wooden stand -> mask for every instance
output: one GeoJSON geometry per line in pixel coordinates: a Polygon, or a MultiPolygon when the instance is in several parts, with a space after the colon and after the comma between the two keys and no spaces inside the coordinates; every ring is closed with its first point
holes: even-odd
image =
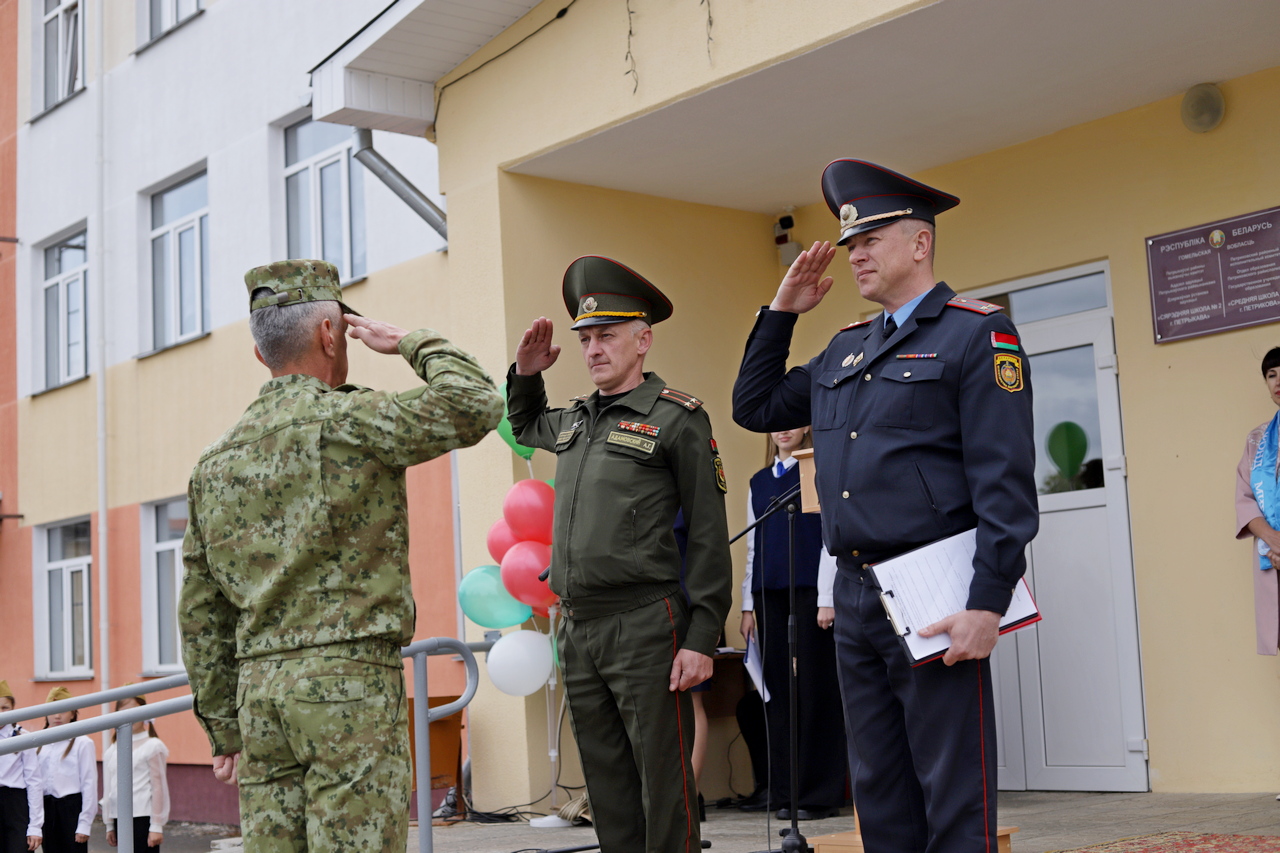
{"type": "Polygon", "coordinates": [[[816,490],[814,452],[813,448],[803,448],[793,452],[792,456],[798,461],[801,485],[801,508],[804,513],[816,513],[820,511],[818,495],[816,490]]]}
{"type": "MultiPolygon", "coordinates": [[[[861,853],[863,849],[859,830],[855,830],[810,838],[808,840],[813,853],[861,853]]],[[[998,853],[1011,853],[1011,835],[1019,831],[1019,827],[997,827],[998,853]]]]}

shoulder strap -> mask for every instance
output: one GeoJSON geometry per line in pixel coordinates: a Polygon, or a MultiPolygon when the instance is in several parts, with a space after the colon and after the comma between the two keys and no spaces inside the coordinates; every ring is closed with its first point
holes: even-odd
{"type": "Polygon", "coordinates": [[[950,307],[960,308],[982,314],[987,315],[1004,310],[1003,306],[979,300],[959,296],[955,296],[949,300],[946,304],[950,307]]]}
{"type": "Polygon", "coordinates": [[[678,404],[690,410],[695,410],[703,405],[702,401],[692,396],[680,391],[665,386],[660,393],[661,398],[678,404]]]}
{"type": "Polygon", "coordinates": [[[840,331],[846,331],[866,325],[872,322],[875,318],[874,317],[869,319],[852,323],[838,330],[840,331]]]}

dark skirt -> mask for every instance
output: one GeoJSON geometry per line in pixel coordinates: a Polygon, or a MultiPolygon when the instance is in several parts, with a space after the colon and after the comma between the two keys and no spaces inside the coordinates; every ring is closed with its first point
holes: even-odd
{"type": "Polygon", "coordinates": [[[43,798],[45,816],[43,832],[43,853],[87,853],[88,847],[87,842],[75,842],[75,836],[81,810],[83,805],[82,794],[76,793],[58,798],[47,795],[43,798]]]}
{"type": "Polygon", "coordinates": [[[29,818],[29,810],[26,789],[4,787],[0,787],[0,853],[24,853],[27,849],[27,830],[29,818]]]}

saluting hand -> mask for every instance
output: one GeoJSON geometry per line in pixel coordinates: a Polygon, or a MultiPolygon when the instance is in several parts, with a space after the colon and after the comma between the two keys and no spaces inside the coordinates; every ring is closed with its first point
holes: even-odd
{"type": "Polygon", "coordinates": [[[769,310],[803,314],[816,307],[833,285],[834,278],[823,275],[836,254],[836,248],[828,241],[814,243],[810,249],[801,253],[788,269],[769,310]]]}
{"type": "Polygon", "coordinates": [[[397,354],[400,340],[406,335],[407,331],[391,324],[351,314],[343,314],[348,326],[347,332],[350,337],[361,341],[376,352],[383,354],[397,354]]]}
{"type": "Polygon", "coordinates": [[[984,610],[962,610],[919,631],[921,637],[931,637],[941,633],[949,633],[952,644],[943,657],[943,661],[948,667],[961,660],[978,660],[988,657],[994,648],[999,637],[1000,614],[984,610]]]}
{"type": "Polygon", "coordinates": [[[516,351],[516,375],[527,376],[537,374],[551,367],[556,361],[561,351],[561,347],[552,343],[553,322],[544,317],[540,317],[532,323],[531,327],[524,332],[516,351]]]}

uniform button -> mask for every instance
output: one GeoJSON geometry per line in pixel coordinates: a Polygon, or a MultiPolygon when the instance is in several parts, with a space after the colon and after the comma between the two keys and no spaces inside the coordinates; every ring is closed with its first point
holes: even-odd
{"type": "Polygon", "coordinates": [[[870,564],[868,563],[863,563],[861,567],[865,570],[870,568],[870,564]]]}
{"type": "Polygon", "coordinates": [[[858,436],[857,432],[855,431],[854,431],[850,433],[850,438],[855,440],[858,436]]]}
{"type": "Polygon", "coordinates": [[[905,373],[904,371],[903,377],[906,378],[910,377],[912,375],[910,371],[906,371],[905,373]]]}
{"type": "Polygon", "coordinates": [[[848,491],[843,491],[842,493],[842,497],[846,499],[850,496],[848,491]]]}
{"type": "Polygon", "coordinates": [[[855,557],[860,556],[860,552],[858,550],[854,550],[850,553],[855,557]]]}
{"type": "Polygon", "coordinates": [[[865,375],[864,373],[864,381],[868,381],[872,378],[870,373],[866,373],[865,375]]]}

